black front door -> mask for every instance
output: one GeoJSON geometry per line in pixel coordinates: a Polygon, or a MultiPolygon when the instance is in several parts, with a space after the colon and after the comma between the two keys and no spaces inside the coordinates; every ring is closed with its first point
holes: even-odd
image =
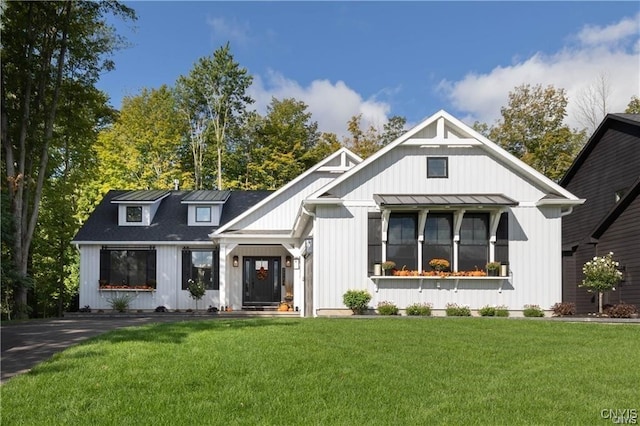
{"type": "Polygon", "coordinates": [[[243,284],[243,305],[268,305],[280,302],[281,297],[280,284],[280,267],[281,259],[278,257],[244,257],[243,284]]]}

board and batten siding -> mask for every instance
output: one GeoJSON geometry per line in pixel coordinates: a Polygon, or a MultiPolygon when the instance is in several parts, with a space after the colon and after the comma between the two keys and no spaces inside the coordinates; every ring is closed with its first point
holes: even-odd
{"type": "Polygon", "coordinates": [[[414,146],[400,146],[370,164],[364,169],[338,185],[333,192],[344,200],[371,200],[374,193],[381,194],[448,194],[501,193],[517,201],[536,202],[547,194],[533,185],[516,172],[490,156],[482,148],[422,148],[414,146]],[[449,177],[444,179],[427,179],[426,162],[427,157],[447,157],[449,177]]]}
{"type": "Polygon", "coordinates": [[[266,203],[262,208],[239,221],[233,228],[247,230],[291,230],[292,225],[299,210],[302,201],[310,194],[321,188],[335,178],[335,175],[325,172],[315,172],[290,187],[266,203]]]}
{"type": "Polygon", "coordinates": [[[317,313],[345,309],[342,300],[343,294],[350,289],[367,289],[372,295],[371,307],[382,301],[391,301],[402,309],[413,303],[432,303],[435,310],[445,309],[447,302],[467,305],[472,309],[478,309],[486,305],[506,305],[511,311],[519,311],[527,304],[536,304],[546,311],[555,303],[561,301],[561,217],[559,208],[517,207],[509,209],[509,244],[511,279],[502,285],[502,291],[498,292],[498,281],[480,280],[460,280],[456,293],[452,280],[441,280],[439,290],[435,281],[428,280],[423,282],[423,290],[419,291],[418,280],[410,278],[383,284],[376,293],[376,286],[367,274],[367,220],[371,207],[318,206],[317,211],[314,244],[314,259],[324,267],[318,268],[315,282],[314,305],[317,313]]]}
{"type": "MultiPolygon", "coordinates": [[[[189,297],[188,291],[182,289],[181,279],[182,261],[181,254],[183,246],[163,245],[156,246],[156,276],[157,286],[155,292],[128,292],[100,291],[98,283],[100,274],[100,255],[101,245],[80,245],[81,254],[79,291],[80,297],[80,307],[88,305],[94,310],[110,310],[109,299],[116,294],[128,294],[132,296],[132,300],[130,304],[130,310],[152,310],[159,306],[164,306],[169,309],[196,309],[195,301],[189,297]]],[[[198,308],[203,309],[210,305],[219,306],[219,290],[207,290],[205,295],[198,303],[198,308]]]]}

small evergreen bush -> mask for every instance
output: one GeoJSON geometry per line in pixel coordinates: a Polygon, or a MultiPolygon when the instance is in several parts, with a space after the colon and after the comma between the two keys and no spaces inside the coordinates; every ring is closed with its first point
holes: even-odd
{"type": "Polygon", "coordinates": [[[530,305],[524,305],[523,315],[526,317],[544,317],[544,313],[541,308],[537,305],[533,305],[529,304],[530,305]]]}
{"type": "Polygon", "coordinates": [[[507,307],[505,306],[497,306],[495,309],[495,316],[498,317],[509,317],[509,311],[507,307]]]}
{"type": "Polygon", "coordinates": [[[351,309],[354,314],[363,314],[367,310],[369,301],[370,301],[372,296],[368,291],[364,290],[348,290],[343,296],[343,302],[347,307],[351,309]]]}
{"type": "Polygon", "coordinates": [[[488,305],[483,307],[479,310],[479,314],[482,316],[495,316],[496,314],[496,308],[492,306],[488,306],[488,305]]]}
{"type": "Polygon", "coordinates": [[[454,303],[448,303],[446,306],[446,315],[449,316],[471,316],[471,312],[469,307],[467,306],[460,306],[454,303]]]}
{"type": "Polygon", "coordinates": [[[431,316],[432,310],[432,305],[428,303],[416,303],[406,307],[405,310],[406,314],[410,316],[431,316]]]}
{"type": "Polygon", "coordinates": [[[378,303],[377,307],[379,315],[398,315],[399,310],[397,306],[392,302],[387,301],[383,301],[378,303]]]}

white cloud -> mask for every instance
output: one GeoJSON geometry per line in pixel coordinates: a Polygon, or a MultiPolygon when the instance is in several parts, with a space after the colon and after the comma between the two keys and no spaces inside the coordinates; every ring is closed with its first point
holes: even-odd
{"type": "Polygon", "coordinates": [[[551,55],[536,54],[529,58],[509,66],[499,66],[485,74],[469,74],[459,81],[441,81],[438,88],[461,114],[466,122],[471,124],[475,119],[492,125],[500,116],[500,107],[507,105],[509,91],[522,84],[535,84],[550,85],[565,89],[569,100],[566,123],[572,127],[582,128],[577,117],[575,99],[588,87],[594,84],[600,75],[605,75],[610,85],[609,112],[622,112],[633,95],[640,94],[640,31],[638,27],[640,14],[633,18],[626,18],[617,23],[604,27],[585,26],[576,37],[579,42],[577,46],[569,46],[551,55]]]}
{"type": "Polygon", "coordinates": [[[221,40],[228,41],[240,44],[245,44],[250,38],[250,30],[248,24],[244,23],[240,23],[235,20],[231,21],[225,20],[227,19],[216,17],[218,18],[207,18],[207,23],[212,31],[212,36],[215,41],[219,41],[221,40]]]}
{"type": "Polygon", "coordinates": [[[312,81],[308,86],[304,87],[294,80],[288,79],[278,72],[270,71],[266,77],[266,82],[259,76],[254,76],[254,81],[248,93],[255,99],[255,108],[259,113],[264,114],[273,97],[278,99],[291,98],[304,102],[308,106],[308,110],[312,115],[312,120],[317,121],[320,132],[334,132],[340,137],[347,134],[347,123],[351,117],[362,113],[362,126],[367,128],[370,124],[380,128],[386,123],[390,108],[389,104],[372,99],[364,99],[354,90],[350,88],[342,81],[332,82],[320,79],[312,81]]]}
{"type": "Polygon", "coordinates": [[[587,25],[578,33],[577,37],[580,42],[586,45],[594,45],[616,43],[621,40],[625,39],[629,37],[637,36],[640,29],[640,13],[634,17],[624,18],[618,23],[603,27],[597,26],[587,25]]]}

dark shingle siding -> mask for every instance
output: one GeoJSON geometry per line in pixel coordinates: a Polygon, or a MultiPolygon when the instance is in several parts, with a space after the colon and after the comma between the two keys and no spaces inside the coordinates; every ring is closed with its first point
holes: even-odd
{"type": "MultiPolygon", "coordinates": [[[[182,203],[183,198],[188,195],[190,191],[171,191],[167,197],[163,199],[150,226],[118,226],[118,205],[110,202],[114,199],[130,192],[113,190],[108,192],[89,218],[75,236],[74,241],[83,242],[91,242],[166,241],[207,241],[210,233],[218,227],[196,226],[187,226],[187,214],[188,206],[182,203]]],[[[221,221],[223,225],[245,211],[258,203],[271,194],[271,191],[231,191],[228,199],[224,206],[221,221]]]]}

